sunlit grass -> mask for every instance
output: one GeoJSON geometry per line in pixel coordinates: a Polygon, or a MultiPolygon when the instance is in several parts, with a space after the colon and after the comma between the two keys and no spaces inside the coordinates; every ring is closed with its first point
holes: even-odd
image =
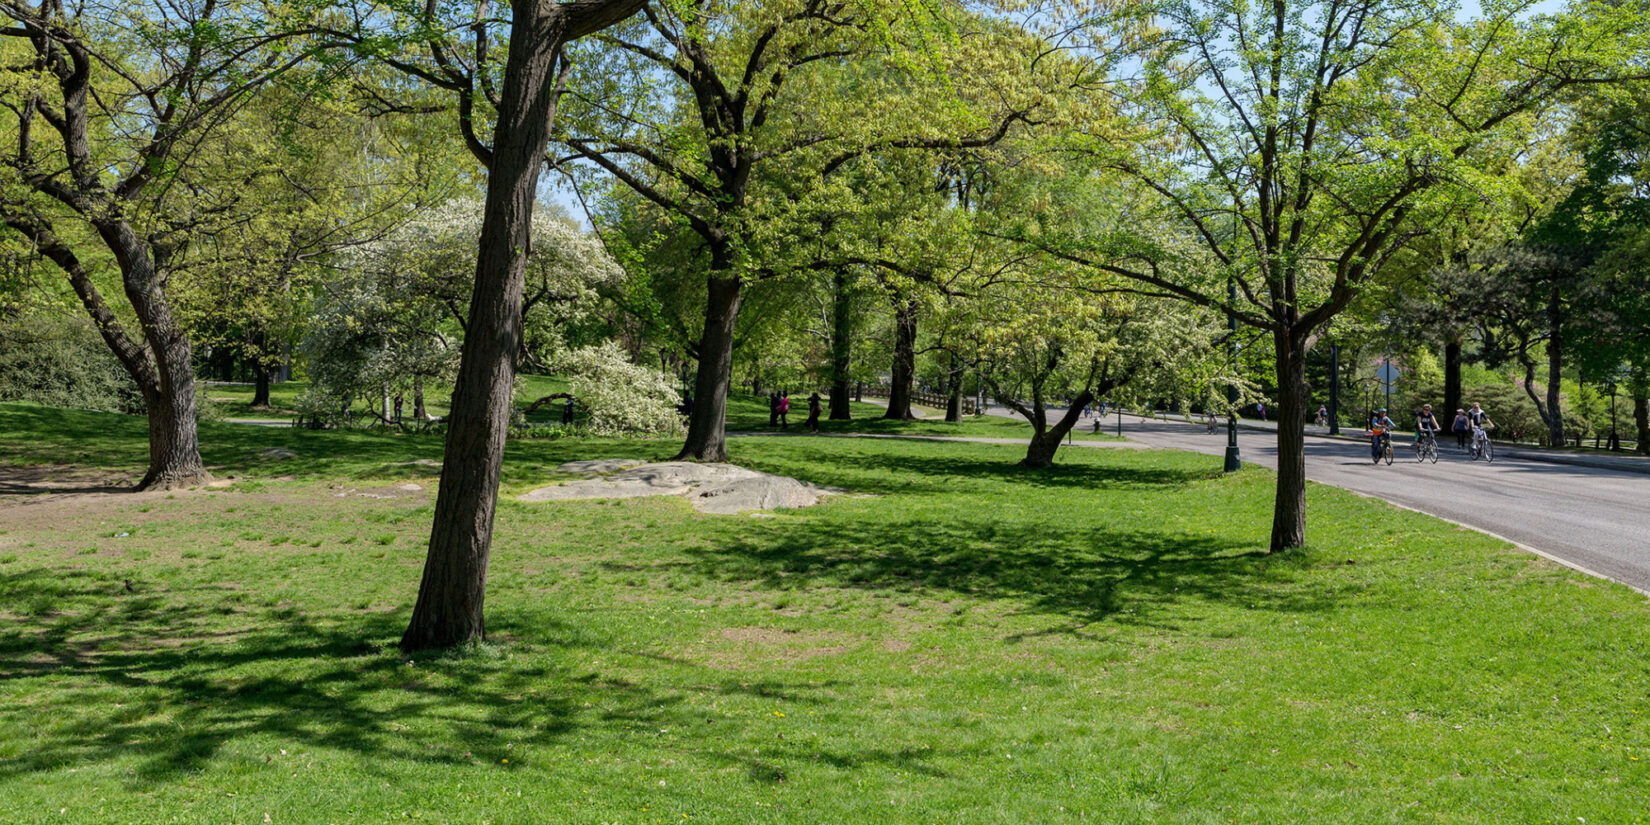
{"type": "MultiPolygon", "coordinates": [[[[747,438],[733,442],[740,462],[851,491],[818,507],[761,518],[701,515],[674,498],[525,505],[510,496],[551,480],[560,461],[611,455],[667,458],[676,441],[511,442],[489,581],[489,643],[471,651],[406,659],[393,649],[415,595],[430,519],[439,439],[217,425],[202,428],[207,460],[238,481],[222,490],[0,502],[0,822],[392,822],[1224,822],[1385,823],[1632,822],[1646,814],[1647,607],[1639,594],[1554,567],[1481,535],[1329,488],[1310,489],[1312,549],[1280,557],[1265,555],[1272,477],[1256,468],[1225,478],[1214,458],[1160,451],[1069,450],[1050,472],[1018,471],[1018,446],[861,439],[747,438]]],[[[142,470],[141,420],[0,404],[0,462],[142,470]]]]}

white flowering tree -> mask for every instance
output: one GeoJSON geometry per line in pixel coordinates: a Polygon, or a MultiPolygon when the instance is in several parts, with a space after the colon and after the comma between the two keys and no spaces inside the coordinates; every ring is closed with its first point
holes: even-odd
{"type": "MultiPolygon", "coordinates": [[[[302,406],[313,414],[342,408],[353,397],[387,398],[399,392],[411,392],[415,399],[415,416],[422,415],[422,392],[425,385],[449,383],[457,367],[460,342],[465,334],[483,210],[479,200],[458,199],[424,211],[377,242],[351,250],[341,258],[342,273],[322,291],[304,348],[311,362],[312,391],[302,406]]],[[[525,275],[524,308],[530,333],[515,360],[554,361],[565,348],[559,330],[589,313],[596,302],[596,286],[618,280],[623,272],[597,241],[566,218],[541,209],[533,222],[525,275]]]]}
{"type": "Polygon", "coordinates": [[[618,342],[608,341],[600,345],[565,351],[554,362],[556,369],[570,377],[571,395],[588,410],[588,428],[599,435],[653,434],[678,435],[684,432],[683,422],[676,408],[678,394],[672,378],[663,372],[633,363],[618,342]]]}

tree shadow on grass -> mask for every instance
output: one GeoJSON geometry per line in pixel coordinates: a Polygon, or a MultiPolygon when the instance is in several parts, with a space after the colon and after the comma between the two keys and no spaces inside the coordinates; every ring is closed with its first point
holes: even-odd
{"type": "MultiPolygon", "coordinates": [[[[93,573],[41,569],[0,575],[0,612],[26,615],[0,633],[0,686],[40,700],[0,709],[0,728],[28,740],[16,756],[0,759],[0,785],[27,775],[134,759],[133,784],[172,780],[224,759],[281,758],[278,748],[295,746],[355,753],[368,771],[393,777],[403,760],[456,766],[522,764],[522,747],[557,744],[575,735],[616,738],[634,731],[702,729],[712,714],[694,695],[734,696],[825,704],[834,683],[750,680],[716,672],[695,673],[693,688],[628,682],[562,664],[557,652],[585,646],[611,651],[614,640],[534,615],[518,623],[505,614],[494,624],[517,635],[510,644],[407,661],[393,647],[405,616],[384,614],[332,614],[316,621],[288,609],[227,615],[202,592],[193,601],[169,592],[135,596],[125,593],[121,580],[93,573]],[[273,744],[272,752],[251,754],[231,744],[246,741],[273,744]],[[144,600],[135,610],[121,602],[144,600]]],[[[748,767],[753,782],[784,778],[738,754],[736,744],[705,737],[671,746],[722,764],[748,767]]],[[[850,749],[836,755],[847,762],[882,760],[877,752],[850,749]]],[[[902,765],[911,758],[895,750],[884,756],[902,765]]]]}
{"type": "Polygon", "coordinates": [[[697,573],[718,580],[753,582],[766,588],[809,586],[961,596],[1018,603],[1020,612],[1051,616],[1069,633],[1103,622],[1177,628],[1183,602],[1200,602],[1271,611],[1296,612],[1329,609],[1334,600],[1294,584],[1294,567],[1261,547],[1220,537],[1090,526],[1027,525],[976,517],[941,523],[923,520],[871,524],[794,520],[781,531],[747,530],[707,547],[688,550],[697,573]]]}
{"type": "Polygon", "coordinates": [[[968,490],[1013,490],[1028,495],[1057,490],[1097,491],[1152,487],[1168,489],[1222,476],[1218,463],[1194,469],[1180,469],[1136,461],[1133,456],[1113,456],[1101,462],[1064,462],[1042,469],[1024,469],[1015,464],[1023,455],[1023,449],[1009,444],[996,449],[1002,459],[979,458],[982,447],[989,450],[991,445],[917,442],[888,447],[884,441],[881,449],[847,456],[828,448],[798,448],[788,451],[781,460],[758,457],[752,463],[759,469],[790,473],[814,483],[845,488],[854,492],[879,494],[952,493],[968,490]]]}

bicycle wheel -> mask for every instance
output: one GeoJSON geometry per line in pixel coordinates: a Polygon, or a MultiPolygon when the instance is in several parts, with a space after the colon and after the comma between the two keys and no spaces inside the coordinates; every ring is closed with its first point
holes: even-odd
{"type": "Polygon", "coordinates": [[[1437,463],[1439,457],[1439,453],[1437,445],[1435,441],[1428,444],[1428,456],[1430,463],[1435,464],[1437,463]]]}
{"type": "Polygon", "coordinates": [[[1421,463],[1425,461],[1426,455],[1426,446],[1424,440],[1417,440],[1414,444],[1415,459],[1417,463],[1421,463]]]}
{"type": "Polygon", "coordinates": [[[1486,438],[1483,443],[1482,452],[1484,460],[1488,463],[1493,462],[1493,449],[1488,438],[1486,438]]]}
{"type": "Polygon", "coordinates": [[[1390,443],[1388,443],[1383,450],[1383,456],[1386,464],[1389,466],[1394,462],[1394,454],[1390,443]]]}

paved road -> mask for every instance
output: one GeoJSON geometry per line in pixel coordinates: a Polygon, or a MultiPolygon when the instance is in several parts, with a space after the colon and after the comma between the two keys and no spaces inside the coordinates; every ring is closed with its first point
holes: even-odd
{"type": "MultiPolygon", "coordinates": [[[[1453,439],[1445,439],[1438,464],[1417,465],[1407,439],[1400,436],[1394,444],[1397,458],[1393,466],[1371,465],[1368,444],[1308,435],[1306,444],[1308,478],[1376,497],[1507,538],[1563,563],[1650,593],[1650,475],[1621,470],[1561,465],[1516,458],[1499,458],[1492,464],[1471,461],[1455,452],[1453,439]]],[[[1124,418],[1124,436],[1148,445],[1222,455],[1226,444],[1224,427],[1211,436],[1202,425],[1124,418]]],[[[1275,433],[1239,428],[1239,446],[1244,461],[1276,468],[1275,433]]],[[[1115,416],[1106,421],[1115,427],[1115,416]]]]}

